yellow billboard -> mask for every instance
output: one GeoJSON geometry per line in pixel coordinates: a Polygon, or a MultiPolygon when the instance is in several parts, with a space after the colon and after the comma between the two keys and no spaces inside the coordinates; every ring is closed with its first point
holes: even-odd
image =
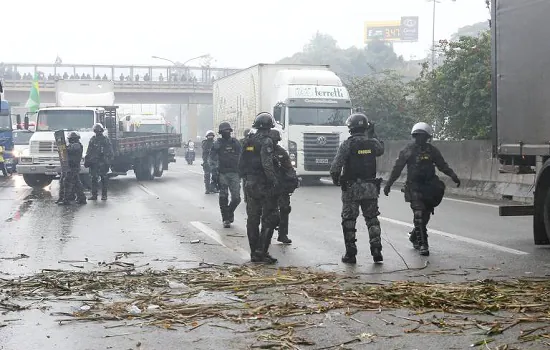
{"type": "Polygon", "coordinates": [[[365,44],[373,40],[389,41],[396,42],[413,42],[418,41],[418,17],[412,16],[408,16],[406,17],[402,17],[401,20],[387,21],[366,21],[364,24],[364,42],[365,44]]]}

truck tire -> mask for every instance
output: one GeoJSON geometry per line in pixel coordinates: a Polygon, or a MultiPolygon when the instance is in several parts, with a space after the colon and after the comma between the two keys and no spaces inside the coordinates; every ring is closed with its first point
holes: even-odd
{"type": "Polygon", "coordinates": [[[146,157],[146,161],[144,163],[145,167],[144,168],[144,174],[145,180],[152,181],[155,177],[155,157],[151,155],[146,157]]]}
{"type": "Polygon", "coordinates": [[[161,177],[163,174],[164,169],[163,164],[163,155],[162,153],[158,153],[154,158],[154,176],[157,177],[161,177]]]}
{"type": "Polygon", "coordinates": [[[547,244],[550,240],[550,187],[546,189],[543,206],[542,211],[543,209],[543,214],[544,226],[548,240],[545,242],[538,242],[541,243],[547,244]]]}
{"type": "Polygon", "coordinates": [[[54,177],[41,174],[23,174],[23,178],[25,182],[29,187],[36,188],[43,188],[49,185],[50,185],[53,180],[53,178],[54,177]]]}

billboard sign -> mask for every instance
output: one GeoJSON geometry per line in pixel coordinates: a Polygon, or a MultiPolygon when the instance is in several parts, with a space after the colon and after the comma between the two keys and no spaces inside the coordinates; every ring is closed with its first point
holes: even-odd
{"type": "Polygon", "coordinates": [[[418,16],[404,16],[398,21],[366,21],[364,27],[364,43],[367,43],[373,40],[377,40],[395,42],[414,42],[418,41],[418,16]]]}

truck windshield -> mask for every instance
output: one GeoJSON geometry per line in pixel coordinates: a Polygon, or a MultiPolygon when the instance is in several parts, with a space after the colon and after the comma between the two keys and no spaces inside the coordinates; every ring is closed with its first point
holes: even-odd
{"type": "Polygon", "coordinates": [[[0,115],[0,131],[3,131],[12,130],[12,126],[11,119],[9,115],[0,115]]]}
{"type": "Polygon", "coordinates": [[[322,108],[300,107],[289,108],[289,125],[307,125],[330,126],[344,126],[346,119],[351,115],[351,108],[322,108]]]}
{"type": "Polygon", "coordinates": [[[141,124],[136,129],[137,132],[142,132],[161,133],[166,133],[166,125],[162,124],[141,124]]]}
{"type": "Polygon", "coordinates": [[[10,106],[7,101],[1,100],[0,101],[0,131],[3,131],[12,130],[12,125],[10,113],[10,106]]]}
{"type": "Polygon", "coordinates": [[[28,132],[14,131],[13,134],[14,144],[17,145],[28,145],[31,137],[32,137],[33,133],[32,132],[28,132]]]}
{"type": "Polygon", "coordinates": [[[86,131],[90,131],[94,124],[94,111],[90,110],[40,110],[38,115],[37,122],[36,131],[52,131],[61,130],[86,131]]]}

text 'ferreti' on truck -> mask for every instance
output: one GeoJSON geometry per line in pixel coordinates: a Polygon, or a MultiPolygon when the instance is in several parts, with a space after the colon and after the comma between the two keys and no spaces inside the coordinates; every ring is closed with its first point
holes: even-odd
{"type": "Polygon", "coordinates": [[[287,149],[297,173],[303,179],[316,179],[329,175],[330,166],[339,146],[348,137],[348,130],[344,123],[353,110],[348,92],[341,80],[328,66],[283,64],[259,64],[214,81],[213,89],[214,121],[216,126],[223,121],[228,121],[235,131],[235,135],[240,138],[246,128],[250,128],[257,113],[264,111],[271,112],[283,129],[281,145],[287,149]]]}
{"type": "MultiPolygon", "coordinates": [[[[38,112],[35,132],[30,140],[30,150],[28,156],[21,156],[16,170],[22,174],[26,184],[32,187],[43,187],[49,185],[54,179],[59,178],[61,167],[54,135],[55,130],[64,130],[66,135],[73,130],[79,132],[85,155],[89,141],[93,135],[92,127],[96,122],[104,125],[106,134],[111,140],[115,157],[110,170],[109,176],[125,175],[129,170],[133,170],[138,180],[151,180],[162,175],[167,168],[170,161],[169,149],[175,147],[181,147],[181,134],[161,132],[125,132],[123,123],[119,120],[116,112],[114,86],[113,81],[75,80],[61,80],[56,82],[56,106],[40,108],[38,112]]],[[[89,184],[89,169],[81,166],[81,178],[85,186],[89,184]]]]}

